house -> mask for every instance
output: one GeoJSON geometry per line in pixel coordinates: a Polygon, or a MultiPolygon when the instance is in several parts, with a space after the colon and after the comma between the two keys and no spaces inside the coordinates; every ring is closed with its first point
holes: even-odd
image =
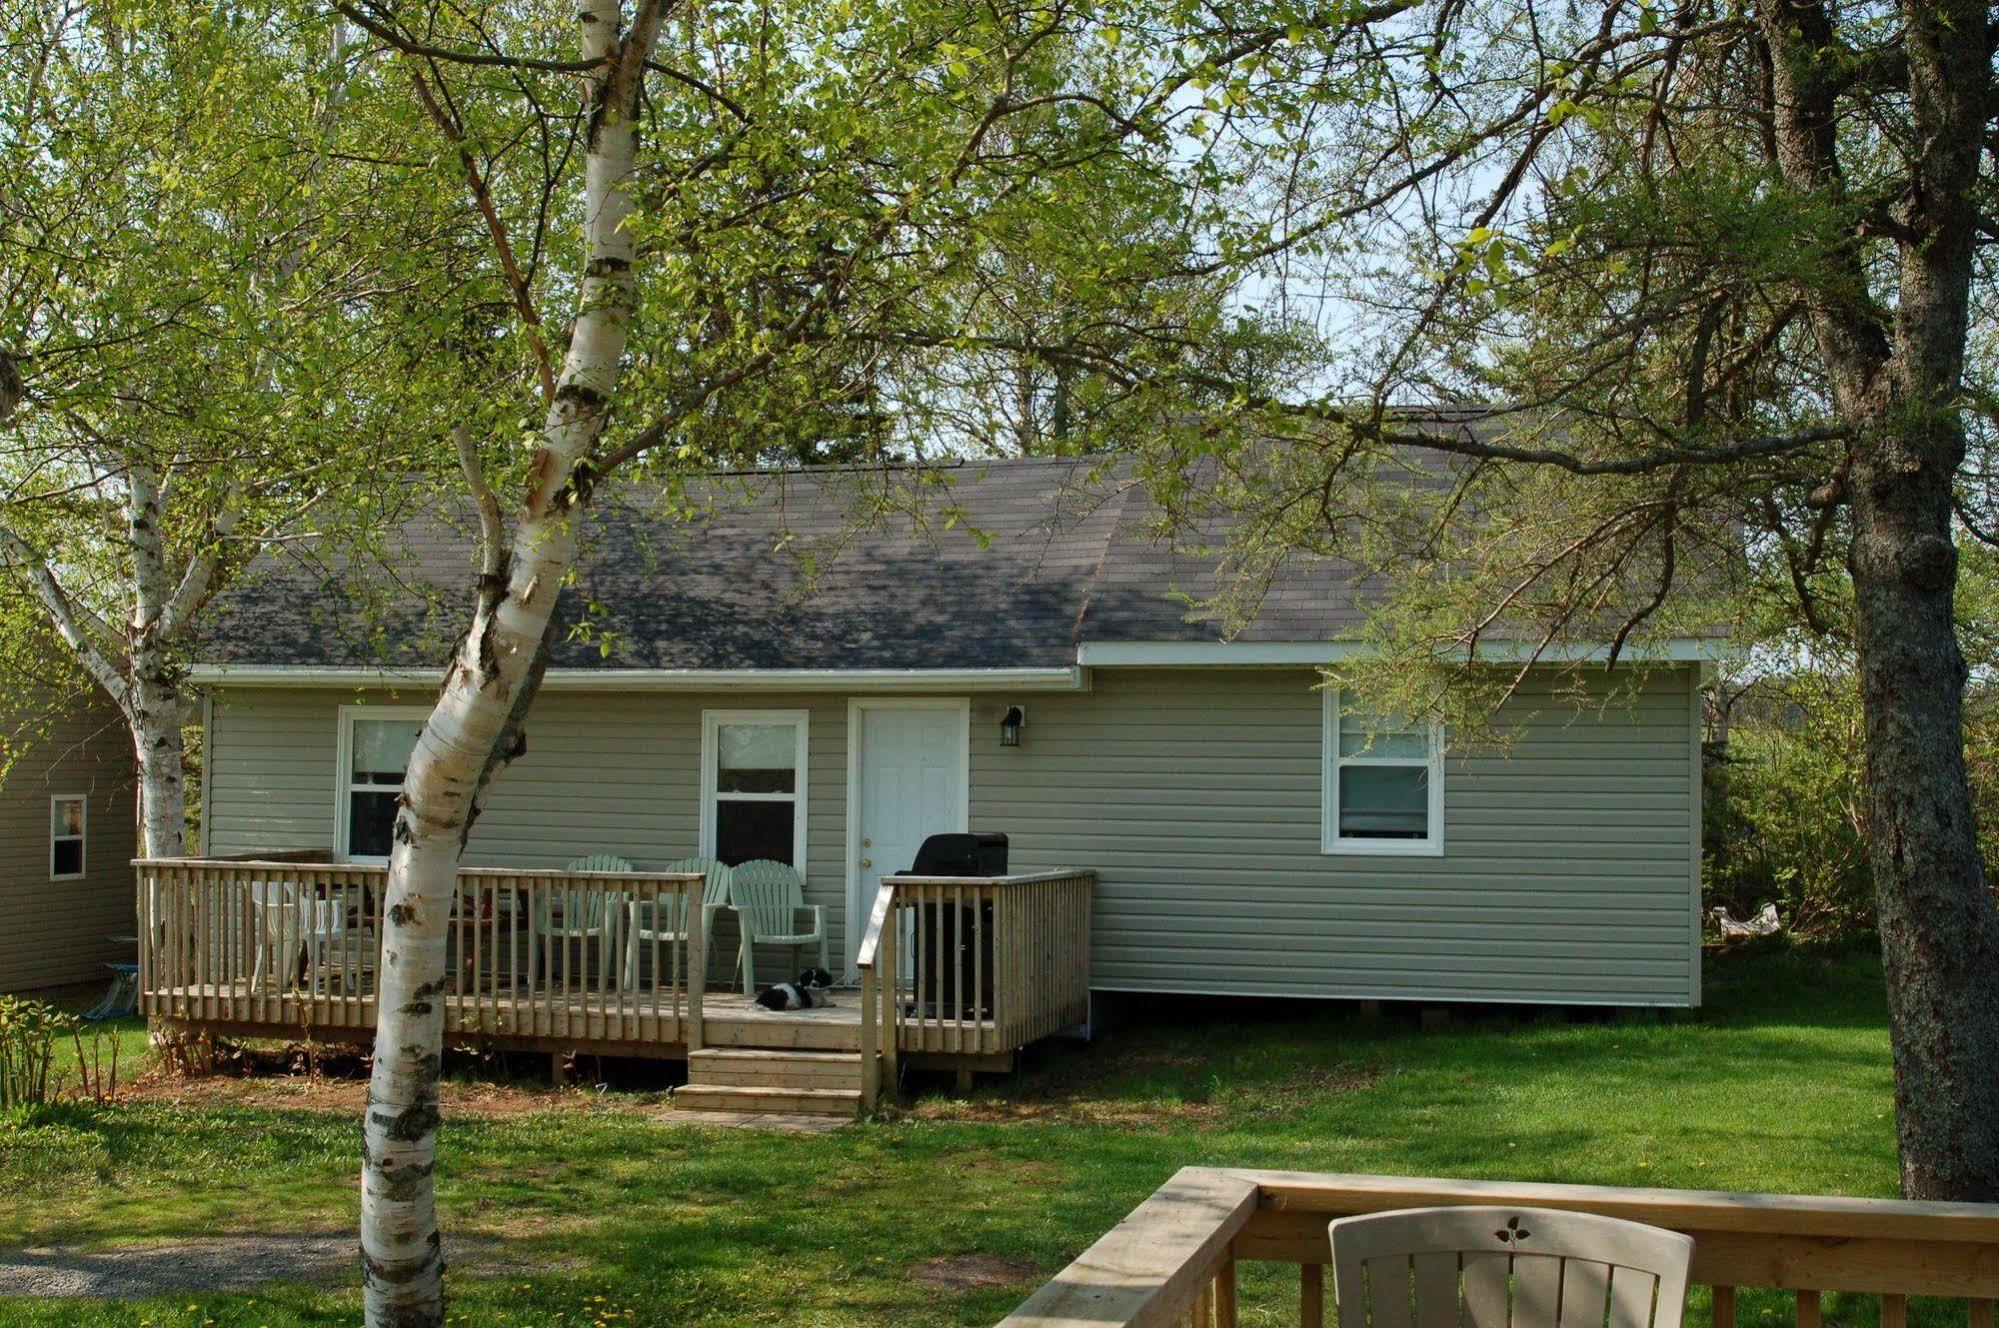
{"type": "MultiPolygon", "coordinates": [[[[1186,608],[1212,569],[1148,536],[1141,493],[1100,493],[1075,459],[962,462],[947,471],[827,470],[720,477],[673,501],[699,510],[686,521],[632,493],[601,498],[524,754],[502,777],[468,845],[470,868],[544,868],[592,853],[618,854],[645,870],[694,854],[789,861],[827,914],[836,969],[853,969],[882,876],[908,868],[925,834],[966,829],[1006,833],[1012,873],[1076,866],[1094,871],[1086,982],[1097,991],[1670,1007],[1699,1004],[1700,673],[1707,643],[1679,641],[1649,656],[1630,701],[1579,710],[1536,677],[1508,705],[1523,735],[1503,750],[1465,750],[1427,725],[1369,734],[1366,701],[1326,688],[1320,669],[1348,653],[1366,603],[1350,569],[1321,561],[1288,568],[1247,627],[1226,641],[1186,608]]],[[[390,579],[308,549],[270,566],[223,601],[192,677],[206,692],[206,844],[219,857],[313,850],[355,864],[384,856],[400,774],[472,582],[470,515],[436,514],[406,527],[390,579]]]]}
{"type": "Polygon", "coordinates": [[[106,979],[105,962],[132,959],[133,885],[130,863],[136,851],[136,793],[129,733],[119,711],[92,689],[17,684],[0,702],[0,845],[0,992],[14,993],[106,979]]]}

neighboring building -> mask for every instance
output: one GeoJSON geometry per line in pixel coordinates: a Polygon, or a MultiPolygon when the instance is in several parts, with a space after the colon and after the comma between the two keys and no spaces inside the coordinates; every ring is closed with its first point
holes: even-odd
{"type": "Polygon", "coordinates": [[[135,785],[129,733],[116,708],[93,691],[51,704],[45,692],[18,692],[5,698],[9,764],[0,778],[0,992],[15,992],[104,979],[106,960],[132,960],[133,942],[113,943],[112,936],[130,937],[135,930],[132,861],[136,851],[135,785]]]}
{"type": "MultiPolygon", "coordinates": [[[[1361,714],[1316,671],[1349,650],[1364,607],[1349,571],[1324,561],[1289,568],[1233,640],[1190,618],[1182,592],[1202,592],[1207,570],[1145,536],[1139,493],[1092,502],[1074,488],[1077,461],[965,462],[947,492],[909,501],[936,515],[919,534],[903,511],[843,536],[851,512],[899,472],[816,471],[723,479],[713,512],[679,523],[615,497],[593,518],[569,618],[591,629],[561,642],[531,720],[527,753],[504,774],[469,844],[470,865],[546,866],[591,853],[618,853],[649,869],[694,853],[790,860],[831,917],[835,956],[850,955],[880,874],[906,868],[924,834],[967,828],[1010,835],[1012,869],[1082,866],[1098,872],[1090,962],[1097,990],[1666,1006],[1699,1003],[1700,642],[1680,642],[1652,658],[1632,699],[1580,712],[1549,678],[1525,686],[1501,718],[1524,726],[1507,750],[1463,752],[1428,727],[1355,740],[1361,714]]],[[[321,848],[355,860],[384,855],[400,774],[473,573],[463,521],[438,519],[405,530],[409,555],[390,594],[307,557],[267,569],[220,603],[194,679],[208,690],[206,849],[221,856],[321,848]]]]}

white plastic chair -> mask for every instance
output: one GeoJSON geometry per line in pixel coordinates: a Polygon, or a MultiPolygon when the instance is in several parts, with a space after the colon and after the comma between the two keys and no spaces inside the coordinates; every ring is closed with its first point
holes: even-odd
{"type": "MultiPolygon", "coordinates": [[[[641,943],[680,944],[687,939],[688,932],[682,912],[684,896],[676,894],[645,901],[634,900],[629,903],[625,956],[625,985],[634,987],[638,980],[641,943]]],[[[712,957],[716,916],[729,904],[732,869],[714,858],[692,857],[670,863],[662,870],[668,873],[703,872],[705,879],[701,904],[707,972],[713,973],[712,957]]]]}
{"type": "Polygon", "coordinates": [[[740,958],[746,996],[755,994],[754,947],[758,943],[792,947],[794,971],[786,977],[795,977],[802,946],[817,942],[820,968],[828,966],[827,936],[823,906],[804,904],[802,880],[794,868],[777,860],[754,860],[730,868],[730,906],[738,916],[741,932],[740,958]],[[802,914],[811,914],[810,925],[801,931],[798,926],[802,914]]]}
{"type": "Polygon", "coordinates": [[[301,885],[291,882],[253,882],[249,887],[249,897],[257,915],[260,940],[253,963],[252,986],[260,986],[267,963],[279,970],[279,976],[288,984],[299,952],[280,953],[293,942],[304,950],[308,971],[323,974],[333,971],[325,961],[329,953],[344,947],[349,938],[345,901],[307,897],[301,885]]]}
{"type": "MultiPolygon", "coordinates": [[[[529,950],[529,987],[539,984],[544,948],[552,943],[565,947],[572,941],[583,944],[586,964],[589,944],[593,940],[599,943],[600,962],[608,962],[617,952],[617,935],[621,922],[625,896],[600,888],[563,889],[542,896],[536,908],[533,942],[529,950]],[[553,905],[560,901],[559,912],[553,905]]],[[[572,873],[591,872],[632,873],[636,868],[631,861],[614,855],[600,854],[570,861],[564,870],[572,873]]]]}
{"type": "Polygon", "coordinates": [[[1680,1328],[1693,1240],[1682,1234],[1620,1219],[1563,1210],[1486,1206],[1460,1206],[1414,1209],[1341,1219],[1329,1225],[1340,1328],[1680,1328]]]}

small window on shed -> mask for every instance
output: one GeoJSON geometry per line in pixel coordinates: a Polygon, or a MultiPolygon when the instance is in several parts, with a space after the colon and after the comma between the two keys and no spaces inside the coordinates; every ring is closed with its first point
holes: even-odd
{"type": "Polygon", "coordinates": [[[1390,855],[1441,855],[1443,842],[1442,733],[1438,725],[1370,710],[1344,689],[1330,689],[1325,693],[1322,852],[1390,855]]]}
{"type": "Polygon", "coordinates": [[[83,795],[56,795],[51,800],[50,847],[50,880],[74,879],[84,876],[86,869],[87,803],[83,795]]]}

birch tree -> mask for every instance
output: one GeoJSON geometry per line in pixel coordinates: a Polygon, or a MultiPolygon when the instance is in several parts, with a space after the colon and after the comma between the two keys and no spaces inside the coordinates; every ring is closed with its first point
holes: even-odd
{"type": "Polygon", "coordinates": [[[489,267],[509,292],[509,319],[490,350],[515,366],[515,396],[467,398],[455,439],[480,526],[476,599],[406,773],[389,867],[376,1050],[365,1132],[361,1250],[370,1325],[432,1325],[443,1321],[443,1250],[434,1202],[446,930],[460,857],[491,784],[521,746],[593,495],[611,479],[671,488],[688,473],[751,458],[830,366],[866,360],[892,435],[921,453],[929,420],[920,403],[980,381],[977,363],[1021,355],[1092,381],[1093,402],[1151,420],[1222,405],[1258,378],[1234,357],[1266,324],[1227,295],[1263,224],[1229,192],[1233,157],[1290,118],[1327,56],[1394,8],[1298,13],[1260,5],[882,3],[878,0],[696,6],[653,0],[588,0],[565,33],[554,9],[508,5],[431,7],[342,1],[339,11],[395,59],[406,85],[408,114],[456,171],[489,267]],[[1000,258],[1059,276],[1069,309],[1052,336],[1009,316],[991,266],[1000,258]],[[1127,207],[1151,219],[1156,245],[1109,244],[1104,217],[1127,207]],[[1189,129],[1231,78],[1226,136],[1190,151],[1189,129]]]}
{"type": "Polygon", "coordinates": [[[145,854],[178,857],[186,852],[182,730],[191,704],[181,677],[205,605],[259,553],[325,522],[359,547],[380,493],[356,480],[387,467],[414,474],[423,413],[414,393],[374,385],[358,393],[349,378],[397,353],[406,328],[391,311],[401,275],[379,238],[420,234],[422,213],[408,190],[384,195],[381,176],[343,160],[332,135],[351,51],[342,26],[285,30],[273,12],[119,2],[83,6],[26,5],[0,13],[0,300],[0,568],[22,592],[5,603],[33,615],[127,719],[138,774],[145,854]]]}

